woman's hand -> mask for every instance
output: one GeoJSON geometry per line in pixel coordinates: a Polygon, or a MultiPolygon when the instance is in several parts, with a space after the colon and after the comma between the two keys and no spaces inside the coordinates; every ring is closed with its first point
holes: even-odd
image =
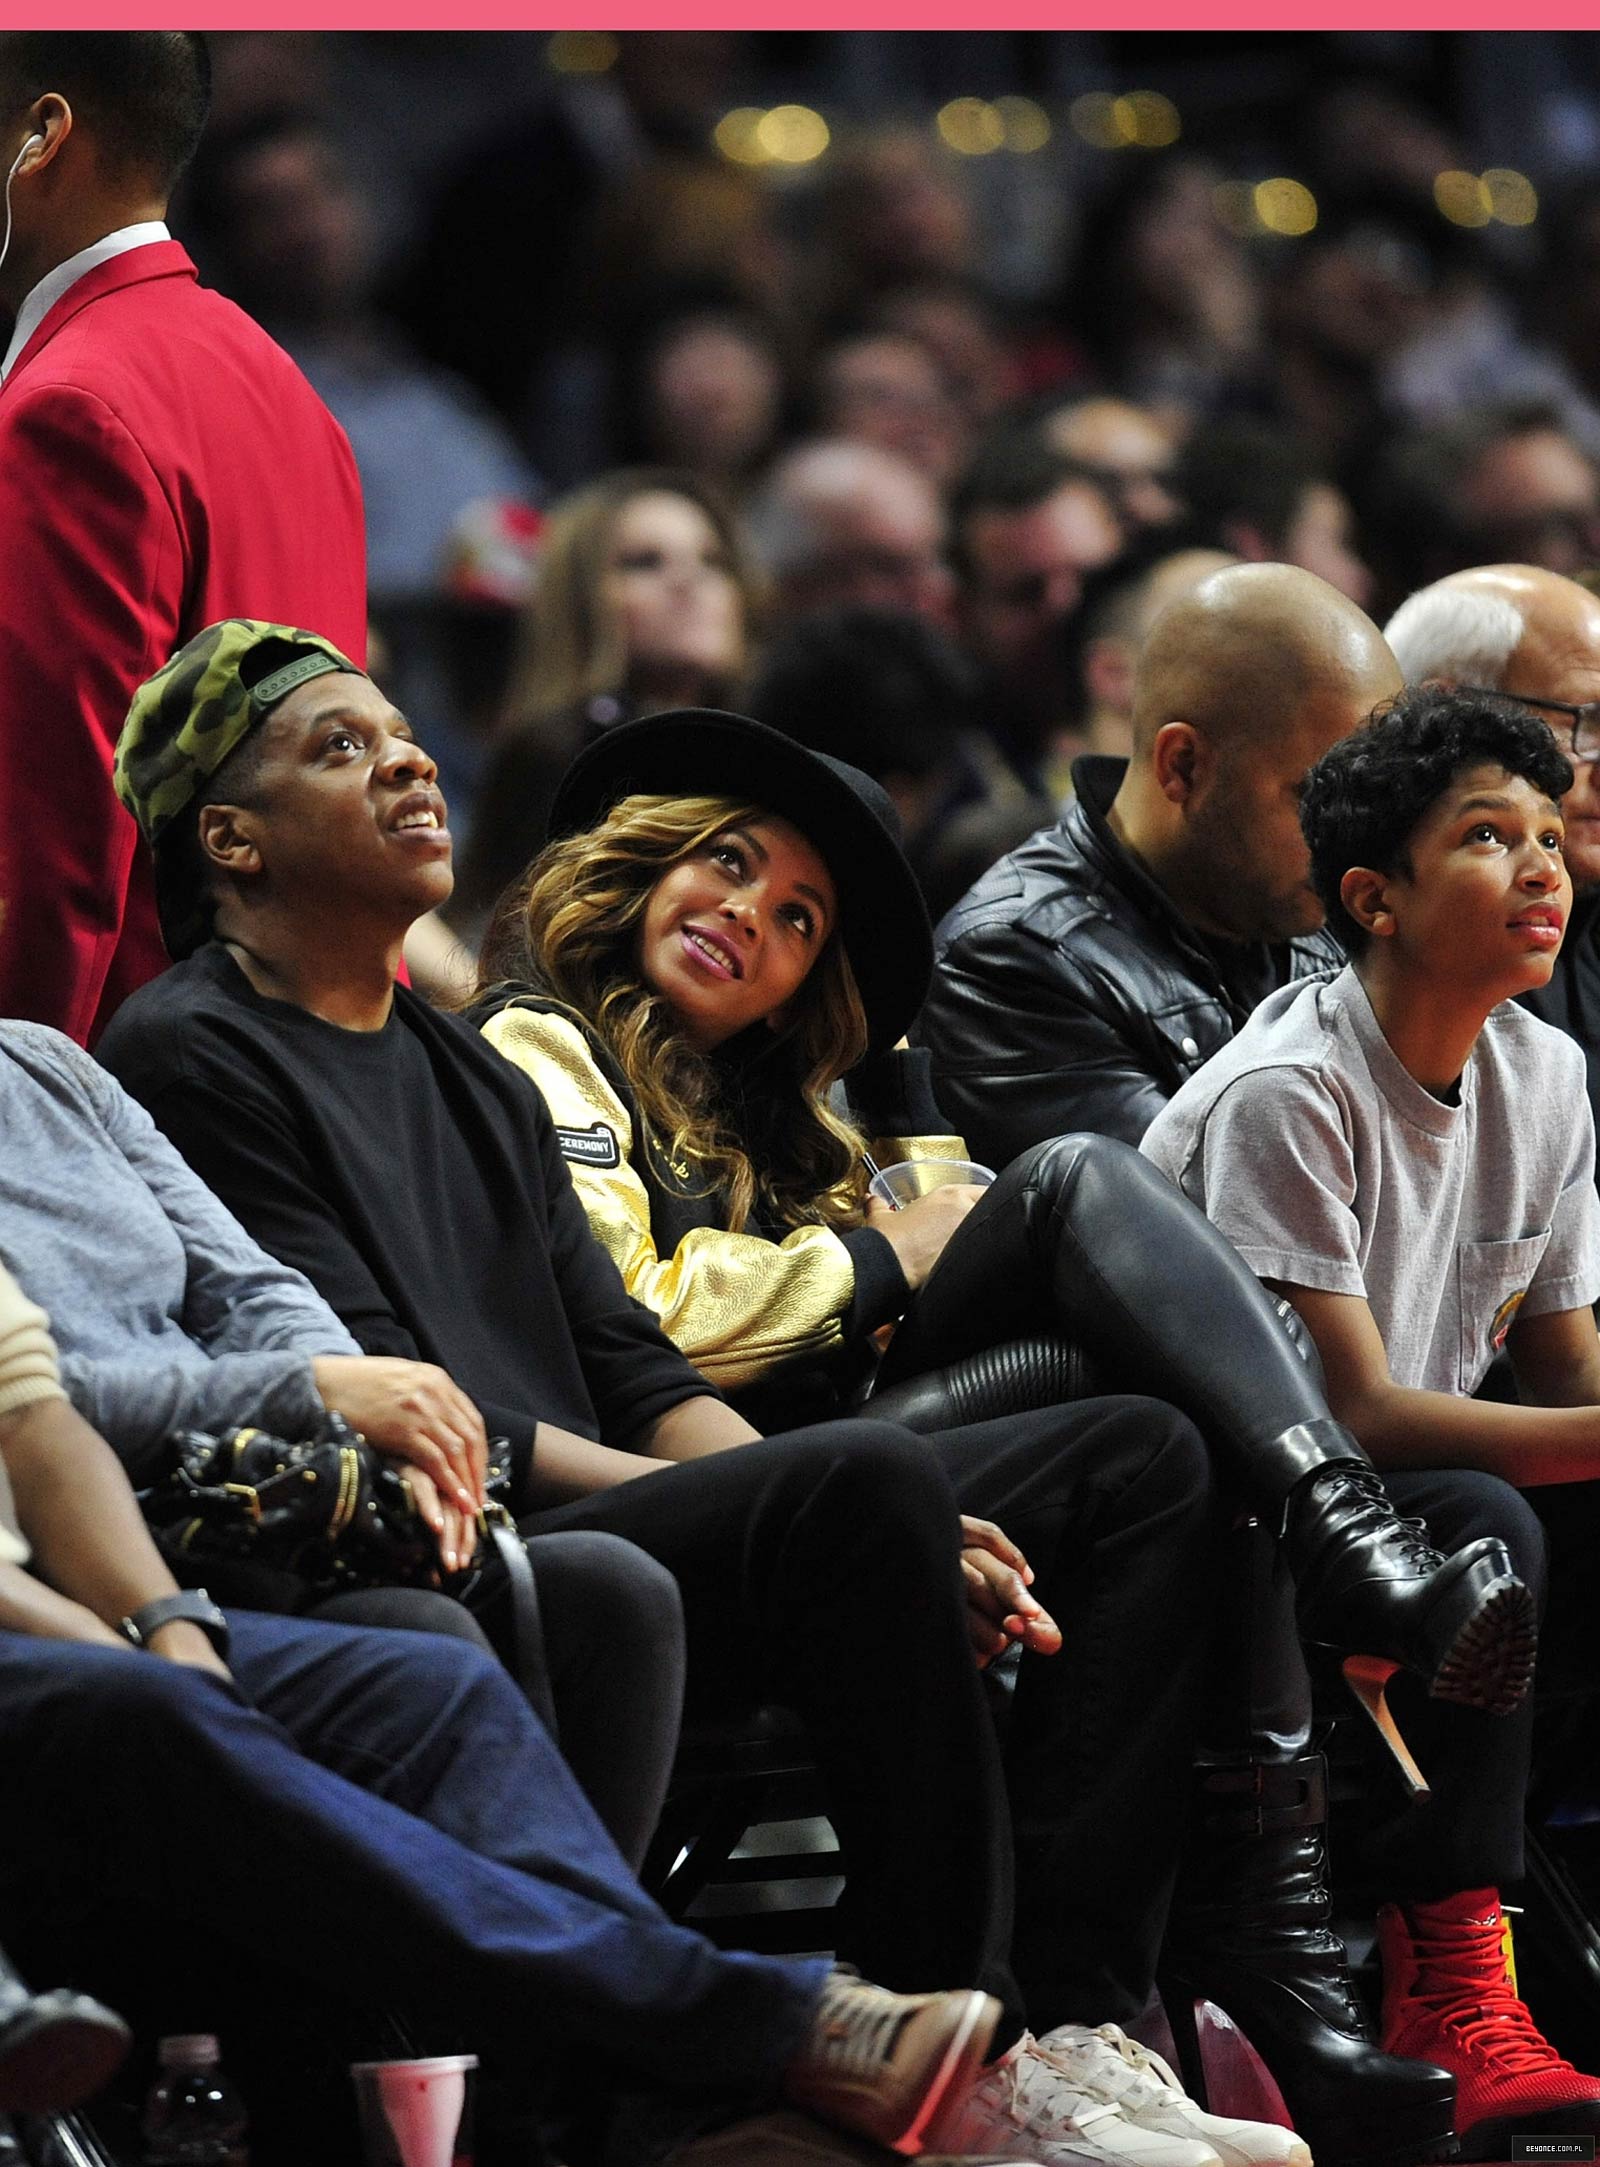
{"type": "Polygon", "coordinates": [[[1034,1576],[1021,1550],[992,1522],[963,1515],[961,1565],[967,1591],[969,1632],[980,1668],[986,1668],[1015,1640],[1035,1654],[1050,1655],[1059,1652],[1063,1640],[1058,1626],[1029,1590],[1034,1576]]]}
{"type": "Polygon", "coordinates": [[[338,1412],[376,1448],[403,1461],[429,1478],[434,1491],[459,1515],[474,1518],[484,1505],[488,1442],[480,1412],[442,1368],[428,1363],[383,1356],[322,1356],[312,1359],[313,1379],[327,1409],[338,1412]]]}
{"type": "Polygon", "coordinates": [[[403,1477],[420,1517],[434,1534],[438,1545],[442,1568],[447,1574],[463,1570],[473,1562],[479,1546],[479,1532],[473,1516],[441,1496],[430,1475],[414,1465],[409,1464],[403,1477]]]}
{"type": "Polygon", "coordinates": [[[867,1223],[888,1239],[909,1287],[914,1291],[922,1286],[952,1235],[985,1192],[982,1186],[950,1183],[897,1210],[876,1196],[867,1199],[867,1223]]]}

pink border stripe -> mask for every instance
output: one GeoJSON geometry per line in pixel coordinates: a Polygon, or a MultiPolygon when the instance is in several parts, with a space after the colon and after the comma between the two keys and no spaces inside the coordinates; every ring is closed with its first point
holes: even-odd
{"type": "MultiPolygon", "coordinates": [[[[1226,29],[1283,31],[1283,0],[1195,0],[1188,6],[1136,0],[1124,8],[1099,0],[1074,8],[1041,0],[1012,0],[1000,15],[983,15],[977,0],[880,0],[865,10],[837,0],[775,6],[753,24],[749,0],[665,0],[653,7],[626,0],[602,12],[567,1],[476,0],[454,12],[440,0],[283,0],[276,6],[210,4],[172,20],[152,20],[149,8],[69,0],[59,9],[46,9],[35,0],[17,12],[23,25],[76,28],[195,26],[219,29],[562,29],[566,28],[899,29],[1226,29]]],[[[1415,0],[1398,15],[1380,0],[1328,0],[1297,18],[1296,28],[1509,29],[1593,28],[1594,8],[1577,0],[1549,0],[1511,23],[1509,0],[1415,0]]]]}

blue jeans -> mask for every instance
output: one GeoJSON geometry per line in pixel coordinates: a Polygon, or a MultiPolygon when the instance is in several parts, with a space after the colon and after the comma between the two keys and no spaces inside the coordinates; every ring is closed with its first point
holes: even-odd
{"type": "Polygon", "coordinates": [[[596,2046],[627,2080],[705,2095],[768,2093],[807,2027],[827,1966],[721,1951],[666,1918],[639,1888],[517,1687],[487,1654],[457,1640],[234,1612],[233,1685],[131,1650],[0,1635],[0,1928],[23,1947],[93,1947],[100,1935],[174,1929],[216,1936],[277,1969],[369,2006],[402,2006],[424,2035],[431,2025],[523,2068],[596,2046]]]}

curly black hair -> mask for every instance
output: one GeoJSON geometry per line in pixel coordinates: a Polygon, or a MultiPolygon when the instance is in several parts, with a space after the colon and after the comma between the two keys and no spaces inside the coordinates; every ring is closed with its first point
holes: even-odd
{"type": "Polygon", "coordinates": [[[1368,936],[1344,909],[1339,889],[1345,872],[1354,866],[1408,872],[1407,845],[1422,819],[1459,774],[1476,765],[1494,764],[1557,802],[1572,787],[1573,769],[1547,722],[1525,705],[1502,695],[1425,685],[1407,689],[1352,735],[1335,744],[1309,772],[1302,790],[1299,819],[1310,851],[1312,883],[1325,908],[1330,927],[1353,956],[1361,953],[1368,936]]]}

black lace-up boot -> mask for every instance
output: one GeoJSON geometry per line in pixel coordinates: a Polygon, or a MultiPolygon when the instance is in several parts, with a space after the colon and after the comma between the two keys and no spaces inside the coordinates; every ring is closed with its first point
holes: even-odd
{"type": "Polygon", "coordinates": [[[1331,1929],[1325,1846],[1326,1770],[1320,1753],[1278,1763],[1245,1760],[1197,1770],[1196,1813],[1162,1969],[1162,1991],[1191,2092],[1204,2083],[1195,2052],[1194,2001],[1206,1997],[1222,2007],[1255,2046],[1284,2096],[1296,2130],[1309,2143],[1319,2167],[1407,2167],[1453,2154],[1454,2081],[1439,2067],[1389,2056],[1375,2044],[1372,2024],[1353,1987],[1343,1944],[1331,1929]]]}

